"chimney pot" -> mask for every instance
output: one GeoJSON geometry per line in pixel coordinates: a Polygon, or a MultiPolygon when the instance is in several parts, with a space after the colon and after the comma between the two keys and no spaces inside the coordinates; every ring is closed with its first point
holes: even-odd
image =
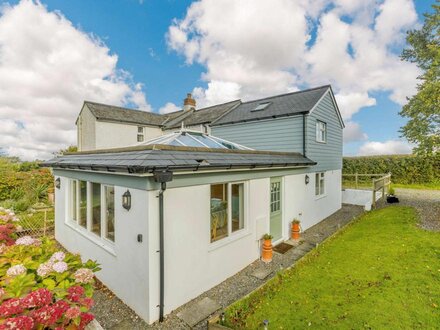
{"type": "Polygon", "coordinates": [[[191,109],[195,109],[196,105],[196,102],[192,97],[191,93],[187,93],[187,97],[184,99],[184,103],[183,110],[186,111],[190,110],[191,109]]]}

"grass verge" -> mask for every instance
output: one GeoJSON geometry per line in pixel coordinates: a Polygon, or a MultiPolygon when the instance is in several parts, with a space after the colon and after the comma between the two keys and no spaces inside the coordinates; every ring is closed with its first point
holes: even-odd
{"type": "Polygon", "coordinates": [[[236,329],[262,329],[262,321],[268,319],[272,329],[301,329],[309,327],[316,329],[358,329],[362,328],[385,329],[439,328],[440,320],[440,238],[439,233],[424,231],[416,226],[417,217],[414,209],[407,207],[393,206],[365,214],[303,258],[292,268],[281,273],[260,289],[229,307],[226,311],[227,325],[236,329]]]}

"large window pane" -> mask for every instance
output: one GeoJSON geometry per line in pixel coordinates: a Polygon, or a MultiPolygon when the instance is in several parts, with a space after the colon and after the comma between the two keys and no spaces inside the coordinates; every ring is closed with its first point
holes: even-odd
{"type": "Polygon", "coordinates": [[[77,207],[78,209],[77,200],[77,181],[75,180],[70,180],[70,220],[74,221],[75,223],[77,220],[77,207]]]}
{"type": "Polygon", "coordinates": [[[228,233],[228,215],[227,184],[216,184],[211,186],[211,243],[225,237],[227,237],[228,233]]]}
{"type": "Polygon", "coordinates": [[[85,228],[87,227],[87,182],[85,181],[79,181],[79,225],[85,228]]]}
{"type": "Polygon", "coordinates": [[[320,185],[321,187],[320,192],[322,196],[325,192],[325,174],[323,173],[320,174],[321,179],[320,182],[321,180],[320,185]]]}
{"type": "Polygon", "coordinates": [[[240,184],[231,184],[231,205],[232,227],[232,232],[239,230],[244,228],[244,186],[241,182],[240,184]]]}
{"type": "Polygon", "coordinates": [[[115,240],[114,207],[114,187],[110,186],[106,186],[104,187],[105,199],[105,237],[110,240],[114,242],[115,240]]]}
{"type": "Polygon", "coordinates": [[[319,173],[316,173],[315,176],[315,194],[316,196],[320,195],[320,180],[319,173]]]}
{"type": "Polygon", "coordinates": [[[93,183],[91,184],[92,192],[92,221],[91,228],[92,232],[100,236],[101,234],[101,185],[98,183],[93,183]]]}

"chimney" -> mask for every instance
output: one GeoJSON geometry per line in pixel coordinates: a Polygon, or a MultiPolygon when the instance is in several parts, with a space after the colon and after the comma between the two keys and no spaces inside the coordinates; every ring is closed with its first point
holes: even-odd
{"type": "Polygon", "coordinates": [[[183,110],[186,111],[193,109],[195,110],[196,104],[196,102],[192,97],[191,93],[188,93],[186,98],[184,99],[184,103],[183,110]]]}

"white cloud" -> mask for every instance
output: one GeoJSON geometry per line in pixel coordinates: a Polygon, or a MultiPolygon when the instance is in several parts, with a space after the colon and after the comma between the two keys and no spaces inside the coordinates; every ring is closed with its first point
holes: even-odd
{"type": "Polygon", "coordinates": [[[308,85],[313,86],[331,83],[338,96],[341,111],[347,121],[362,108],[376,105],[373,92],[388,91],[391,100],[401,105],[415,92],[416,81],[419,71],[415,64],[401,61],[399,48],[404,40],[404,31],[417,26],[417,15],[412,0],[324,0],[318,1],[273,0],[237,0],[201,0],[191,4],[185,16],[180,20],[176,19],[170,27],[167,36],[169,47],[184,56],[188,64],[196,62],[207,68],[202,77],[208,84],[207,88],[196,88],[200,103],[211,104],[231,96],[247,99],[291,91],[308,85]]]}
{"type": "Polygon", "coordinates": [[[409,154],[412,152],[412,148],[407,142],[400,140],[389,140],[384,142],[379,142],[371,141],[364,144],[360,147],[358,155],[362,156],[365,155],[378,155],[401,154],[409,154]]]}
{"type": "Polygon", "coordinates": [[[179,107],[173,103],[171,102],[169,102],[164,105],[164,106],[160,108],[158,112],[161,114],[165,114],[177,111],[182,110],[181,107],[179,107]]]}
{"type": "Polygon", "coordinates": [[[74,123],[84,99],[95,100],[100,102],[121,105],[129,103],[146,110],[150,110],[142,90],[142,85],[133,83],[129,73],[117,69],[117,55],[111,54],[108,48],[97,38],[80,31],[58,12],[50,12],[38,2],[25,0],[14,6],[5,5],[1,8],[0,25],[0,127],[0,149],[4,149],[8,154],[18,156],[24,159],[49,158],[54,151],[76,143],[76,130],[74,123]]]}
{"type": "Polygon", "coordinates": [[[345,128],[343,131],[343,139],[344,143],[347,143],[360,141],[364,141],[368,139],[368,135],[362,131],[362,130],[359,124],[355,122],[349,121],[345,123],[345,128]]]}

